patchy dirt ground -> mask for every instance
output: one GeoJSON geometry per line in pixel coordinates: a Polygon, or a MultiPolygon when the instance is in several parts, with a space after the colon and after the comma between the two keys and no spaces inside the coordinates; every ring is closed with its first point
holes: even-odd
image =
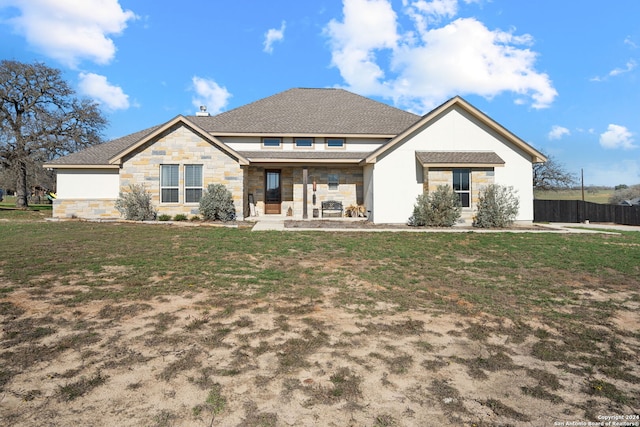
{"type": "MultiPolygon", "coordinates": [[[[203,292],[120,303],[95,301],[72,307],[60,303],[77,290],[68,285],[50,287],[45,293],[33,288],[12,291],[0,298],[1,339],[0,356],[0,424],[15,426],[57,426],[80,425],[133,426],[542,426],[565,422],[586,422],[604,416],[631,416],[638,413],[640,390],[639,338],[640,303],[609,290],[583,292],[581,299],[610,304],[625,300],[610,323],[615,329],[615,339],[599,342],[625,362],[616,373],[604,378],[595,367],[607,362],[594,359],[591,371],[572,362],[576,354],[561,356],[568,344],[558,331],[533,319],[518,324],[486,315],[464,316],[432,311],[396,311],[390,303],[362,310],[356,305],[335,310],[328,287],[326,294],[302,304],[268,298],[230,306],[221,305],[220,296],[203,292]]],[[[579,343],[571,347],[586,357],[596,354],[589,348],[580,348],[579,343]]]]}

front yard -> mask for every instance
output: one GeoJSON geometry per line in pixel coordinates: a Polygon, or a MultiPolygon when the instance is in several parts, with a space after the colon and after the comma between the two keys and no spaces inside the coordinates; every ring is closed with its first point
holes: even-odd
{"type": "Polygon", "coordinates": [[[320,425],[386,426],[443,425],[460,426],[553,425],[557,423],[599,421],[605,416],[627,416],[632,424],[640,406],[640,232],[604,235],[440,233],[276,232],[253,233],[246,229],[79,222],[46,223],[36,217],[0,211],[0,424],[24,426],[54,425],[241,426],[320,425]]]}

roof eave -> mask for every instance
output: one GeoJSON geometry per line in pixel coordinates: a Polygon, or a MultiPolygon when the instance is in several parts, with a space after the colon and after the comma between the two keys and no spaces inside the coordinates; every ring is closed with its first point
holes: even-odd
{"type": "Polygon", "coordinates": [[[506,165],[503,163],[484,163],[480,162],[462,163],[454,163],[436,162],[434,163],[421,163],[423,167],[432,168],[436,167],[441,168],[467,168],[471,167],[476,168],[503,167],[506,165]]]}
{"type": "Polygon", "coordinates": [[[62,164],[50,163],[46,163],[41,167],[49,169],[119,169],[120,166],[117,164],[62,164]]]}
{"type": "Polygon", "coordinates": [[[288,163],[287,164],[299,163],[310,164],[350,164],[357,165],[361,163],[363,159],[299,159],[281,158],[259,159],[253,159],[249,158],[250,163],[253,164],[288,163]]]}
{"type": "Polygon", "coordinates": [[[396,134],[390,134],[348,133],[327,133],[281,132],[239,132],[209,131],[209,134],[216,137],[272,137],[295,138],[305,137],[324,138],[342,138],[375,139],[390,139],[396,136],[396,134]]]}

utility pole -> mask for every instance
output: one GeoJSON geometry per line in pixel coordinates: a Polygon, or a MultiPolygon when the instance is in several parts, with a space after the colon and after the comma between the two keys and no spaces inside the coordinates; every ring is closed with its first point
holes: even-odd
{"type": "Polygon", "coordinates": [[[585,201],[584,188],[584,179],[583,168],[581,168],[581,183],[582,199],[583,203],[585,201]]]}

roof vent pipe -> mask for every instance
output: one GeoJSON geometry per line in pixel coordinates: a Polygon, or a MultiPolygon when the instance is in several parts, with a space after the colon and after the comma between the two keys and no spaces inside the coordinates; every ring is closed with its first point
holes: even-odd
{"type": "Polygon", "coordinates": [[[200,111],[196,113],[196,116],[201,117],[206,117],[211,115],[207,112],[207,107],[203,105],[204,106],[200,106],[200,111]]]}

